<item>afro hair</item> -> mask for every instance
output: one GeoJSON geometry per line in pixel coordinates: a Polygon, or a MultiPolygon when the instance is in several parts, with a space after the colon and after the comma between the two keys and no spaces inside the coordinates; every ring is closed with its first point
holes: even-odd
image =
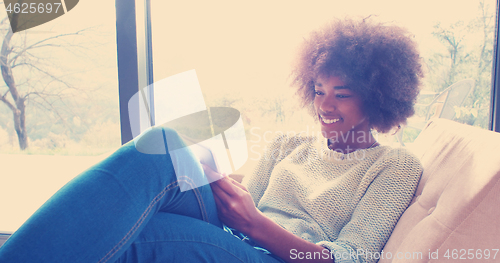
{"type": "Polygon", "coordinates": [[[413,36],[401,27],[372,22],[367,19],[357,21],[350,19],[336,20],[326,26],[321,30],[312,32],[308,40],[302,45],[296,65],[292,73],[293,83],[297,88],[297,93],[300,97],[303,105],[314,112],[313,104],[315,95],[314,84],[317,78],[323,76],[329,77],[334,76],[340,77],[350,89],[361,96],[363,103],[363,111],[369,119],[371,127],[380,132],[387,132],[394,128],[406,123],[406,119],[414,114],[413,107],[420,90],[421,79],[423,75],[421,60],[413,36]]]}

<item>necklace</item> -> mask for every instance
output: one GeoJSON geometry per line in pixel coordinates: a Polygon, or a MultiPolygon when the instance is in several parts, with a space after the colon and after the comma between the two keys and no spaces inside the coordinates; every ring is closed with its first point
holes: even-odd
{"type": "MultiPolygon", "coordinates": [[[[327,140],[328,144],[328,148],[331,150],[334,150],[332,149],[333,147],[332,141],[331,143],[330,139],[327,140]]],[[[365,149],[369,149],[373,147],[377,142],[376,139],[373,144],[372,144],[368,147],[365,149]]]]}
{"type": "Polygon", "coordinates": [[[373,147],[377,142],[376,140],[374,143],[367,148],[365,149],[369,149],[373,147]]]}

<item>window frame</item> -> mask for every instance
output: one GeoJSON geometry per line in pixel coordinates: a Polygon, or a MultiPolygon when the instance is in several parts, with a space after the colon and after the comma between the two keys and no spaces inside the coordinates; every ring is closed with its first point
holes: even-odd
{"type": "MultiPolygon", "coordinates": [[[[130,125],[128,103],[132,96],[139,91],[140,87],[147,87],[150,104],[149,112],[154,113],[153,87],[152,85],[154,81],[153,74],[153,64],[151,22],[151,7],[150,0],[116,0],[116,21],[117,49],[120,116],[121,138],[122,145],[133,139],[133,137],[130,125]]],[[[154,116],[151,114],[151,124],[154,125],[154,116]]]]}
{"type": "Polygon", "coordinates": [[[499,13],[500,0],[497,0],[496,13],[495,35],[492,69],[492,86],[491,91],[490,114],[490,118],[489,129],[496,132],[500,132],[500,106],[498,105],[500,101],[500,58],[499,60],[500,52],[499,40],[500,30],[499,26],[500,22],[500,11],[499,13]]]}

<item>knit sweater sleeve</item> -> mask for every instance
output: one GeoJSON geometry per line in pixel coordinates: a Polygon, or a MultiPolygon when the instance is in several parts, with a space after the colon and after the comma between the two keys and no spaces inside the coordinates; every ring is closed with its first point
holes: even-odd
{"type": "Polygon", "coordinates": [[[336,263],[353,262],[376,262],[381,256],[381,251],[391,234],[398,220],[411,201],[420,178],[422,172],[422,168],[419,160],[404,149],[394,149],[379,163],[373,164],[380,166],[380,172],[370,185],[356,207],[349,222],[342,228],[337,239],[332,242],[328,241],[322,241],[317,244],[329,249],[334,258],[336,263]]]}
{"type": "Polygon", "coordinates": [[[257,207],[259,202],[264,194],[269,184],[270,177],[275,165],[285,158],[290,152],[290,149],[288,149],[290,141],[287,136],[283,134],[278,134],[273,140],[270,144],[266,146],[265,150],[251,176],[243,182],[246,187],[250,193],[254,202],[257,207]]]}

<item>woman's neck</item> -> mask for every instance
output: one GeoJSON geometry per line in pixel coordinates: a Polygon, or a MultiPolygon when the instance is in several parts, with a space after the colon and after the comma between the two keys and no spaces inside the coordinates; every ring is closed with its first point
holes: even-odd
{"type": "Polygon", "coordinates": [[[370,132],[365,136],[361,135],[355,136],[349,136],[341,138],[328,138],[328,148],[335,151],[346,154],[362,149],[368,149],[374,147],[378,145],[377,141],[370,132]]]}

